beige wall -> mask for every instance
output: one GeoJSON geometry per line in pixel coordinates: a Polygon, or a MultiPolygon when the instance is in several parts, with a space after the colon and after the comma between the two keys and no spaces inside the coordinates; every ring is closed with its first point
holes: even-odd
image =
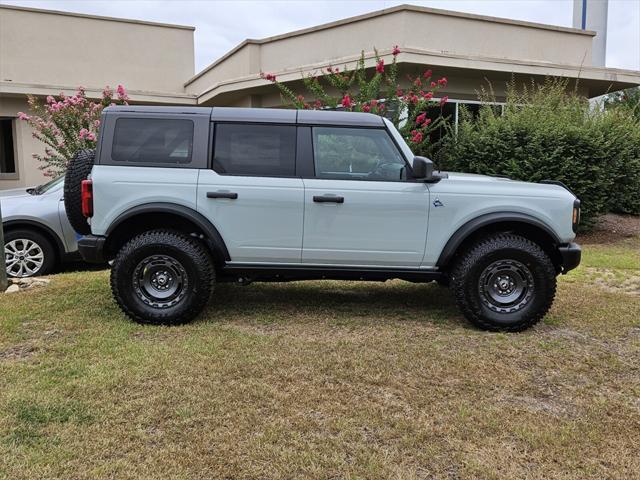
{"type": "Polygon", "coordinates": [[[14,159],[16,163],[17,176],[0,174],[0,190],[4,189],[35,185],[42,183],[47,180],[38,168],[38,162],[31,157],[35,153],[44,153],[44,145],[40,142],[32,137],[32,128],[24,121],[20,121],[16,116],[16,112],[21,111],[28,112],[28,105],[25,97],[18,97],[12,98],[0,97],[0,117],[8,117],[13,118],[14,138],[14,159]]]}
{"type": "Polygon", "coordinates": [[[537,25],[470,15],[443,13],[417,7],[396,7],[383,13],[376,13],[267,39],[245,42],[231,54],[221,58],[185,85],[187,92],[199,95],[219,83],[264,72],[298,72],[303,67],[331,64],[340,65],[340,59],[360,56],[360,51],[371,52],[373,47],[386,50],[397,44],[402,49],[416,50],[436,56],[459,57],[498,61],[513,60],[521,63],[536,62],[559,65],[590,66],[592,34],[578,30],[537,25]]]}
{"type": "Polygon", "coordinates": [[[48,12],[5,7],[0,8],[0,81],[31,85],[35,84],[74,87],[81,85],[90,88],[101,88],[107,85],[123,84],[130,90],[166,92],[184,92],[183,84],[194,72],[193,28],[186,28],[162,26],[130,21],[120,21],[77,15],[64,15],[48,12]]]}

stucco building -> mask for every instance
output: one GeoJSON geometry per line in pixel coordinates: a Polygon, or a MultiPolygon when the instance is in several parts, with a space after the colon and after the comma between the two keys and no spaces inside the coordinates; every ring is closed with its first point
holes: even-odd
{"type": "Polygon", "coordinates": [[[599,58],[593,58],[595,31],[547,25],[404,5],[260,40],[248,39],[198,73],[194,69],[193,27],[0,5],[0,189],[36,184],[44,180],[31,154],[41,152],[44,146],[32,139],[29,125],[16,119],[18,111],[27,111],[26,95],[55,95],[61,91],[71,95],[80,84],[86,88],[89,97],[98,97],[105,85],[124,84],[133,103],[184,105],[273,107],[280,105],[280,96],[274,85],[260,78],[260,72],[274,73],[282,81],[298,87],[301,76],[332,66],[353,64],[364,49],[367,67],[374,68],[373,46],[390,63],[392,46],[398,45],[402,51],[397,58],[402,76],[431,68],[437,76],[447,76],[449,81],[442,95],[448,95],[450,112],[455,118],[458,103],[475,103],[480,85],[490,81],[498,102],[503,100],[507,81],[526,82],[552,76],[568,78],[581,94],[592,97],[640,84],[640,72],[602,67],[599,58]]]}

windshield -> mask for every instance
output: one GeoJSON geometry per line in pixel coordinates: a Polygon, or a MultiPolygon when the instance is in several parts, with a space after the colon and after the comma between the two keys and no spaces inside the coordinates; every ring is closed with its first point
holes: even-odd
{"type": "Polygon", "coordinates": [[[41,185],[35,188],[34,193],[38,195],[45,193],[53,189],[62,183],[64,179],[64,175],[51,181],[41,185]]]}
{"type": "Polygon", "coordinates": [[[400,148],[407,161],[412,165],[414,156],[413,153],[401,135],[397,130],[391,121],[384,117],[383,119],[389,131],[400,148]]]}

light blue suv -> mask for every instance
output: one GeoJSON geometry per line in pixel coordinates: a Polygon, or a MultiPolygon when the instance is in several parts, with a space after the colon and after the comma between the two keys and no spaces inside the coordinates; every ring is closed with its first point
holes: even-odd
{"type": "Polygon", "coordinates": [[[77,235],[71,226],[65,213],[63,198],[64,176],[37,187],[0,191],[0,199],[5,242],[4,249],[8,277],[23,278],[51,273],[61,262],[80,259],[77,250],[77,235]]]}
{"type": "Polygon", "coordinates": [[[116,300],[125,313],[140,323],[173,324],[189,321],[201,311],[213,291],[214,282],[282,281],[316,279],[386,280],[396,278],[414,282],[438,282],[452,287],[456,301],[468,320],[484,329],[514,331],[525,329],[540,320],[550,307],[556,291],[556,276],[578,266],[581,250],[573,241],[579,218],[579,201],[567,188],[554,182],[534,184],[484,176],[434,172],[431,160],[415,156],[390,121],[371,114],[340,112],[226,108],[138,107],[125,106],[105,108],[97,153],[83,151],[71,164],[65,184],[66,212],[77,231],[88,235],[79,241],[80,254],[88,261],[114,260],[110,283],[116,300]]]}

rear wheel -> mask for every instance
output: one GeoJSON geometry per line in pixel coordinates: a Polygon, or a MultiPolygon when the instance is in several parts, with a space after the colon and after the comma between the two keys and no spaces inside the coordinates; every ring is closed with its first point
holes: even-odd
{"type": "Polygon", "coordinates": [[[456,302],[467,319],[482,329],[496,331],[520,331],[530,327],[542,319],[551,306],[555,295],[556,285],[555,269],[550,259],[541,247],[527,239],[513,234],[496,234],[480,241],[467,250],[451,271],[451,284],[456,302]]]}
{"type": "Polygon", "coordinates": [[[7,276],[11,278],[24,278],[48,274],[52,272],[55,267],[57,258],[55,249],[51,242],[43,235],[36,231],[26,229],[24,230],[13,230],[6,233],[4,237],[4,245],[7,276]]]}
{"type": "Polygon", "coordinates": [[[196,240],[186,235],[176,232],[156,230],[143,233],[135,237],[122,247],[114,261],[111,274],[111,286],[114,297],[122,310],[135,321],[141,323],[173,325],[189,322],[205,307],[211,295],[215,278],[215,273],[209,252],[196,240]]]}

